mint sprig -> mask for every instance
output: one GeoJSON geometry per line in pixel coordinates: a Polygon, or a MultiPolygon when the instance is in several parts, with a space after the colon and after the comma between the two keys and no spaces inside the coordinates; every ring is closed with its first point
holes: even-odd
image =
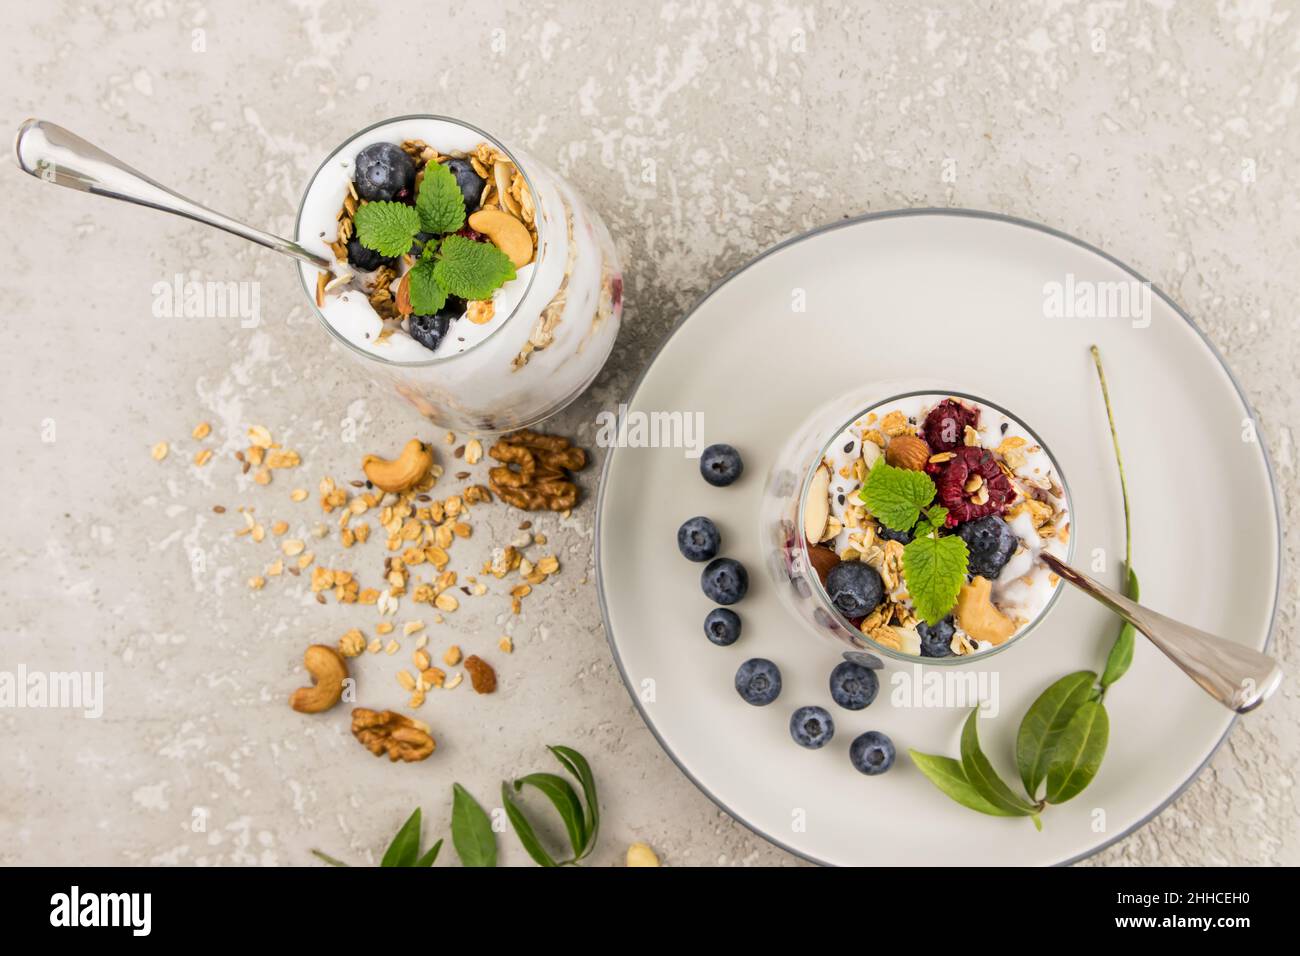
{"type": "Polygon", "coordinates": [[[876,520],[899,533],[915,529],[913,540],[903,548],[903,570],[907,588],[918,614],[930,625],[936,624],[954,608],[968,569],[968,550],[961,538],[952,535],[940,536],[949,510],[941,505],[931,506],[937,491],[934,481],[924,472],[888,465],[882,457],[877,459],[859,491],[859,496],[876,520]]]}
{"type": "Polygon", "coordinates": [[[516,270],[509,258],[490,242],[479,242],[457,234],[466,221],[465,201],[453,174],[439,163],[426,166],[413,207],[398,202],[369,202],[359,208],[354,217],[355,234],[363,246],[390,258],[407,254],[420,233],[435,236],[424,243],[417,263],[411,268],[408,286],[412,308],[417,315],[435,314],[452,295],[467,300],[487,300],[506,282],[516,278],[516,270]]]}

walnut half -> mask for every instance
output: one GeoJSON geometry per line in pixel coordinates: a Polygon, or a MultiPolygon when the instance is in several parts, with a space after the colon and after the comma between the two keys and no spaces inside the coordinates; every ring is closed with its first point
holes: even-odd
{"type": "Polygon", "coordinates": [[[392,711],[378,712],[363,708],[355,708],[352,712],[352,733],[360,743],[377,756],[387,753],[391,761],[417,762],[426,759],[435,749],[436,743],[425,727],[417,721],[392,711]]]}

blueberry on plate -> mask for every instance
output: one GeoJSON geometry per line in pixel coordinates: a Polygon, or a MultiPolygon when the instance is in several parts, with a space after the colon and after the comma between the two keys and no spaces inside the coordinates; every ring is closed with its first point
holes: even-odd
{"type": "Polygon", "coordinates": [[[920,638],[920,651],[922,656],[936,658],[952,656],[951,642],[955,632],[955,625],[952,617],[948,616],[933,626],[921,621],[917,626],[917,631],[920,638]]]}
{"type": "Polygon", "coordinates": [[[680,527],[677,534],[677,542],[680,552],[689,560],[697,562],[711,560],[716,556],[720,548],[720,534],[716,526],[708,517],[697,516],[688,519],[680,527]]]}
{"type": "Polygon", "coordinates": [[[795,742],[808,749],[819,749],[831,740],[834,734],[834,723],[828,711],[818,706],[805,706],[797,709],[792,716],[789,725],[791,735],[795,742]]]}
{"type": "Polygon", "coordinates": [[[896,755],[895,745],[888,736],[880,732],[870,731],[860,735],[851,742],[849,753],[852,764],[860,772],[867,775],[877,775],[885,773],[893,765],[896,755]]]}
{"type": "Polygon", "coordinates": [[[1008,524],[998,515],[989,515],[959,525],[956,532],[967,545],[969,552],[968,573],[974,576],[981,576],[991,580],[995,580],[1018,547],[1019,540],[1008,524]]]}
{"type": "Polygon", "coordinates": [[[461,191],[465,203],[467,215],[478,209],[486,181],[475,172],[472,165],[468,159],[451,158],[441,162],[453,175],[461,191]]]}
{"type": "Polygon", "coordinates": [[[394,258],[384,256],[380,253],[363,246],[357,237],[353,236],[347,243],[347,262],[358,270],[366,272],[373,271],[385,265],[390,265],[395,262],[394,258]]]}
{"type": "Polygon", "coordinates": [[[714,444],[707,447],[701,455],[700,468],[702,476],[709,484],[720,487],[732,484],[740,477],[743,471],[743,462],[739,453],[735,448],[727,444],[714,444]]]}
{"type": "Polygon", "coordinates": [[[878,670],[883,669],[884,665],[883,661],[877,656],[873,654],[857,651],[848,651],[843,653],[844,660],[872,670],[878,670]]]}
{"type": "Polygon", "coordinates": [[[408,322],[409,333],[413,339],[428,349],[436,350],[446,334],[450,325],[450,319],[443,312],[433,315],[410,315],[408,322]]]}
{"type": "Polygon", "coordinates": [[[836,704],[849,710],[861,710],[870,705],[876,697],[879,689],[879,679],[873,670],[853,662],[845,661],[837,665],[831,673],[829,684],[832,698],[836,704]]]}
{"type": "Polygon", "coordinates": [[[727,608],[714,608],[706,617],[704,624],[704,632],[709,641],[718,646],[729,646],[737,641],[741,632],[741,619],[735,612],[727,608]]]}
{"type": "Polygon", "coordinates": [[[825,588],[832,603],[845,617],[852,619],[865,617],[880,604],[884,596],[883,582],[879,573],[864,561],[843,561],[828,572],[825,588]]]}
{"type": "Polygon", "coordinates": [[[354,164],[354,182],[360,199],[371,201],[388,201],[404,199],[409,196],[415,180],[415,169],[413,161],[395,143],[379,142],[363,148],[356,156],[354,164]]]}
{"type": "Polygon", "coordinates": [[[748,588],[748,576],[745,567],[738,561],[728,558],[714,558],[704,569],[701,576],[701,586],[706,596],[717,604],[726,605],[734,604],[744,597],[748,588]]]}
{"type": "Polygon", "coordinates": [[[782,682],[779,669],[770,659],[754,658],[744,662],[737,671],[735,679],[735,688],[744,701],[755,706],[764,706],[775,701],[781,692],[782,682]]]}

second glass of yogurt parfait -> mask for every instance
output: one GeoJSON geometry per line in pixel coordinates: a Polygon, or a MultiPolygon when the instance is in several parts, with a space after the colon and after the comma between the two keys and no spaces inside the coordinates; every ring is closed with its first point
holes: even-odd
{"type": "Polygon", "coordinates": [[[335,262],[332,276],[300,264],[300,279],[324,327],[373,378],[396,391],[435,425],[473,433],[492,434],[531,426],[557,412],[580,394],[600,372],[616,338],[622,311],[622,273],[616,249],[602,221],[565,181],[538,162],[467,123],[435,115],[409,115],[380,122],[353,135],[329,155],[309,182],[298,214],[297,242],[335,262]],[[511,260],[515,274],[481,300],[449,296],[442,307],[420,316],[414,309],[409,273],[421,260],[422,247],[433,240],[427,259],[441,257],[446,236],[418,232],[408,251],[386,256],[361,244],[356,214],[371,201],[415,206],[425,180],[437,164],[452,174],[463,195],[466,222],[454,232],[454,242],[490,243],[511,260]]]}
{"type": "Polygon", "coordinates": [[[1009,411],[983,398],[928,388],[897,392],[887,382],[861,390],[823,407],[787,444],[765,488],[762,520],[768,567],[784,603],[820,634],[900,660],[945,665],[965,663],[1001,651],[1027,635],[1055,604],[1064,583],[1036,558],[1044,550],[1068,562],[1073,552],[1069,493],[1058,466],[1039,437],[1009,411]],[[922,574],[924,555],[909,547],[917,537],[939,541],[952,536],[962,539],[942,546],[949,558],[965,550],[965,572],[949,571],[947,579],[955,593],[930,623],[923,619],[910,585],[932,592],[931,582],[908,579],[922,574]],[[918,518],[899,520],[896,503],[910,487],[918,518]],[[862,494],[869,481],[866,498],[875,501],[881,513],[875,515],[862,494]]]}

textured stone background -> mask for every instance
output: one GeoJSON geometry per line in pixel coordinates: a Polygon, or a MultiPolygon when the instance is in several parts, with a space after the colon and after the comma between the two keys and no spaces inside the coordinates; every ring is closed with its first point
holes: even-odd
{"type": "MultiPolygon", "coordinates": [[[[818,4],[715,2],[661,4],[406,4],[306,0],[290,3],[99,2],[10,5],[0,45],[10,76],[0,95],[4,129],[33,114],[67,125],[184,193],[270,229],[288,233],[303,183],[323,154],[353,130],[383,116],[424,110],[463,116],[530,150],[576,182],[608,220],[628,263],[626,327],[606,374],[557,425],[591,436],[594,413],[617,403],[675,320],[712,282],[773,242],[846,214],[905,206],[971,206],[1038,220],[1105,248],[1167,289],[1207,329],[1251,394],[1276,465],[1289,521],[1297,488],[1293,424],[1299,418],[1297,301],[1300,29],[1294,4],[1250,2],[887,5],[848,13],[818,4]]],[[[371,761],[347,735],[342,713],[306,720],[284,707],[303,644],[374,623],[372,610],[317,607],[301,582],[276,581],[254,596],[243,585],[272,555],[230,535],[238,504],[301,524],[314,508],[288,503],[287,489],[329,474],[350,478],[359,455],[405,439],[413,422],[357,377],[314,326],[292,268],[269,253],[183,221],[37,184],[4,164],[9,265],[0,280],[9,332],[0,379],[7,514],[0,616],[4,668],[104,670],[109,710],[96,722],[53,711],[0,710],[0,863],[306,863],[313,845],[355,861],[373,859],[412,806],[424,805],[431,832],[444,833],[453,779],[492,803],[502,776],[547,766],[543,743],[569,741],[590,755],[604,788],[606,824],[597,862],[616,862],[631,839],[646,839],[672,864],[777,864],[795,862],[720,813],[674,768],[636,716],[605,647],[591,579],[592,508],[539,521],[566,567],[513,625],[500,597],[472,602],[437,633],[498,662],[504,689],[494,697],[434,696],[424,710],[443,742],[435,759],[417,769],[371,761]],[[260,282],[262,325],[151,317],[152,286],[176,275],[260,282]],[[249,424],[262,423],[304,456],[302,475],[261,489],[240,478],[230,455],[249,424]],[[202,471],[188,466],[190,427],[209,418],[221,456],[202,471]],[[177,446],[160,466],[147,453],[162,438],[177,446]],[[494,652],[502,630],[515,634],[514,657],[494,652]],[[345,417],[359,426],[355,444],[341,440],[345,417]],[[193,831],[195,807],[208,813],[205,832],[193,831]]],[[[1242,723],[1191,790],[1149,826],[1095,858],[1102,863],[1300,863],[1296,774],[1300,713],[1293,680],[1263,712],[1242,723]]],[[[362,697],[395,706],[403,656],[365,660],[362,697]]],[[[1276,648],[1294,673],[1297,578],[1286,575],[1276,648]]],[[[508,536],[516,518],[481,510],[467,554],[508,536]]],[[[1232,520],[1229,504],[1207,502],[1206,525],[1232,520]]],[[[373,579],[380,543],[355,568],[373,579]]],[[[527,862],[510,839],[505,859],[527,862]]]]}

